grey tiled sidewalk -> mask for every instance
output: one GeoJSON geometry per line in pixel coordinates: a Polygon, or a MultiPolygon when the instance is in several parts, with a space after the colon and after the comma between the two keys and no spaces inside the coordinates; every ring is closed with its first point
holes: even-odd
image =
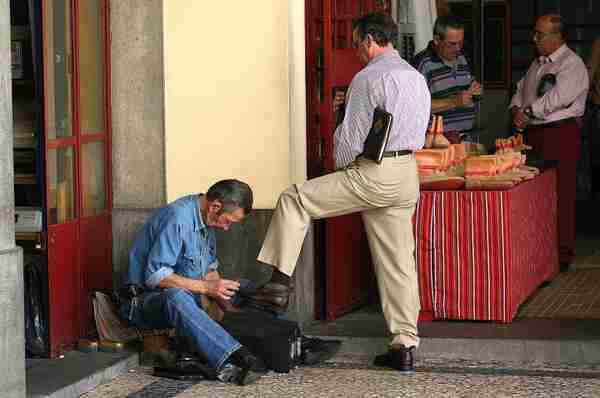
{"type": "Polygon", "coordinates": [[[370,367],[370,358],[353,356],[339,356],[320,367],[299,368],[288,374],[268,374],[255,384],[243,387],[211,381],[204,381],[193,383],[151,377],[149,368],[137,368],[82,396],[86,398],[155,398],[230,397],[437,397],[600,397],[600,367],[551,367],[535,364],[486,363],[438,361],[420,361],[417,373],[406,375],[393,371],[370,367]]]}

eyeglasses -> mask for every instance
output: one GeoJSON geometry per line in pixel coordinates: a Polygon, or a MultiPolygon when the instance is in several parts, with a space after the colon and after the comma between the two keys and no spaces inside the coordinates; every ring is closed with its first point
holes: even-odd
{"type": "Polygon", "coordinates": [[[559,32],[543,32],[536,30],[534,30],[531,34],[532,39],[543,40],[548,36],[558,33],[559,32]]]}
{"type": "Polygon", "coordinates": [[[461,48],[463,44],[463,42],[462,41],[456,42],[442,41],[443,44],[448,47],[455,48],[461,48]]]}

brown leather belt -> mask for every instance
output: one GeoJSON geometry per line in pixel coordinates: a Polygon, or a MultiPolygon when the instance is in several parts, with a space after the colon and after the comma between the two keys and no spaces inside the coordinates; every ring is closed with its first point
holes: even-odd
{"type": "Polygon", "coordinates": [[[529,126],[528,125],[528,129],[536,129],[549,128],[560,127],[564,125],[574,123],[578,123],[578,118],[574,117],[570,117],[570,118],[563,119],[546,123],[540,124],[533,124],[529,126]]]}
{"type": "Polygon", "coordinates": [[[383,153],[383,157],[395,157],[407,155],[411,154],[414,152],[411,150],[400,150],[398,151],[386,151],[383,153]]]}

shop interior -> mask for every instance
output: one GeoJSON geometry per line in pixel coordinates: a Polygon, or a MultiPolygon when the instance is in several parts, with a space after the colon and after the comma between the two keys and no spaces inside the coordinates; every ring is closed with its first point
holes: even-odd
{"type": "Polygon", "coordinates": [[[106,3],[99,1],[64,1],[50,2],[10,0],[14,135],[15,223],[16,243],[24,249],[25,302],[26,312],[26,351],[28,356],[56,356],[73,345],[79,337],[89,335],[93,330],[92,291],[112,288],[110,200],[108,89],[106,3]]]}
{"type": "Polygon", "coordinates": [[[28,1],[11,1],[10,7],[11,15],[12,96],[14,138],[13,142],[16,243],[24,249],[25,300],[26,312],[32,315],[26,324],[27,353],[28,357],[43,357],[48,355],[48,294],[47,255],[44,234],[45,227],[43,207],[45,188],[43,148],[43,99],[42,94],[43,83],[40,72],[41,65],[40,61],[41,53],[39,46],[41,34],[34,12],[30,10],[28,1]]]}
{"type": "MultiPolygon", "coordinates": [[[[559,12],[569,23],[568,45],[586,61],[590,58],[593,40],[600,35],[600,26],[594,18],[600,9],[590,2],[580,1],[576,8],[547,1],[524,2],[508,1],[492,1],[484,2],[455,0],[451,1],[438,1],[438,12],[448,12],[459,16],[466,22],[464,52],[473,65],[474,73],[483,82],[485,95],[478,117],[475,141],[483,146],[488,153],[493,153],[496,139],[509,137],[517,133],[511,123],[508,112],[508,104],[518,81],[527,70],[536,52],[530,35],[537,16],[550,12],[559,12]]],[[[600,170],[594,157],[590,130],[584,128],[582,134],[582,147],[577,179],[577,224],[576,258],[572,264],[562,264],[560,272],[548,280],[531,282],[537,286],[520,305],[514,319],[530,318],[573,319],[600,319],[600,312],[594,287],[600,283],[600,232],[594,219],[589,216],[600,200],[598,179],[600,170]]],[[[315,227],[317,261],[315,314],[317,318],[340,321],[362,319],[365,313],[374,313],[380,318],[379,300],[373,270],[369,267],[362,267],[369,255],[359,216],[330,221],[319,221],[315,227]],[[331,281],[329,275],[335,275],[335,282],[331,281]]],[[[331,10],[333,22],[331,47],[327,38],[322,39],[322,2],[315,0],[309,2],[307,14],[307,59],[309,115],[308,144],[318,147],[315,151],[309,151],[309,177],[316,177],[329,169],[328,159],[319,156],[321,147],[329,148],[328,131],[333,131],[334,121],[319,113],[324,102],[327,110],[328,92],[345,88],[352,75],[351,52],[345,32],[354,10],[351,2],[340,2],[331,10]],[[336,58],[344,60],[344,65],[335,65],[336,58]]],[[[403,57],[409,58],[421,49],[415,47],[413,22],[399,16],[400,27],[399,50],[403,57]]],[[[530,165],[543,164],[544,160],[534,149],[527,153],[530,165]]],[[[532,269],[530,273],[547,271],[532,269]]],[[[398,10],[389,4],[391,12],[398,10]]],[[[428,316],[423,316],[421,320],[430,320],[428,316]]],[[[548,215],[539,214],[542,219],[548,215]]]]}

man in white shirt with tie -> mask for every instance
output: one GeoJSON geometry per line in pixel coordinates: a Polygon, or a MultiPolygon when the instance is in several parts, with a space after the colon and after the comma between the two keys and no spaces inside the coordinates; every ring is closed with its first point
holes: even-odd
{"type": "Polygon", "coordinates": [[[538,18],[532,35],[539,57],[533,61],[526,74],[518,83],[517,88],[510,105],[514,124],[518,130],[525,130],[527,142],[543,155],[544,159],[558,161],[558,220],[560,255],[560,263],[566,268],[574,259],[575,229],[576,169],[580,151],[581,131],[581,117],[584,112],[589,83],[586,67],[581,58],[566,45],[565,24],[560,15],[550,14],[538,18]]]}

